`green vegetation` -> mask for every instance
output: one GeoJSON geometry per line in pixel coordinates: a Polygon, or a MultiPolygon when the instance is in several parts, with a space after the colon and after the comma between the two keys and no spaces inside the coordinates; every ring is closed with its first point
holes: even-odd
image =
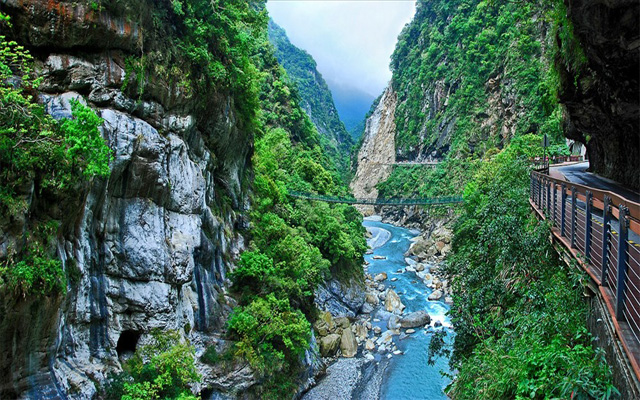
{"type": "MultiPolygon", "coordinates": [[[[484,163],[465,189],[465,207],[454,228],[453,251],[445,271],[452,284],[454,303],[450,313],[457,332],[450,362],[459,372],[449,393],[456,399],[569,398],[609,398],[617,392],[611,383],[611,375],[602,355],[594,349],[585,325],[588,310],[582,296],[584,275],[576,269],[568,267],[558,258],[549,241],[549,227],[532,216],[528,202],[529,176],[528,162],[522,160],[530,149],[514,143],[484,163]]],[[[443,343],[435,340],[433,350],[443,343]]]]}
{"type": "Polygon", "coordinates": [[[221,354],[218,353],[214,345],[210,345],[206,347],[204,354],[200,357],[200,361],[206,364],[211,365],[215,365],[221,362],[228,363],[233,361],[233,351],[226,351],[221,354]]]}
{"type": "MultiPolygon", "coordinates": [[[[436,149],[441,133],[446,131],[445,126],[452,125],[449,153],[459,158],[467,154],[481,154],[493,147],[501,148],[510,137],[503,137],[498,129],[491,131],[482,123],[491,115],[489,110],[496,107],[489,99],[495,91],[487,85],[492,78],[502,101],[506,101],[512,113],[518,116],[513,120],[515,136],[535,132],[557,140],[561,138],[561,115],[554,93],[555,83],[542,48],[547,45],[540,31],[540,24],[549,24],[550,5],[543,2],[502,2],[457,0],[419,2],[415,20],[402,32],[392,59],[393,83],[400,100],[396,114],[398,154],[408,156],[415,155],[421,146],[425,149],[436,149]],[[429,107],[425,110],[424,88],[437,91],[448,98],[446,105],[427,103],[429,107]]],[[[508,113],[500,123],[506,123],[508,113]]]]}
{"type": "MultiPolygon", "coordinates": [[[[259,394],[264,398],[281,398],[293,390],[300,357],[309,346],[310,324],[314,317],[313,293],[317,285],[331,275],[345,279],[362,274],[362,255],[366,248],[360,216],[353,207],[289,199],[286,195],[289,188],[322,193],[346,193],[337,175],[329,173],[319,162],[321,154],[317,144],[309,150],[304,142],[295,142],[284,128],[268,128],[257,140],[254,158],[255,178],[250,249],[242,254],[232,275],[235,290],[240,294],[240,307],[235,310],[229,322],[229,331],[238,341],[236,354],[248,360],[254,369],[268,377],[259,394]]],[[[306,132],[313,139],[317,133],[313,130],[306,132]]]]}
{"type": "Polygon", "coordinates": [[[293,81],[290,85],[298,91],[303,107],[309,114],[311,120],[318,130],[323,150],[332,158],[342,172],[349,172],[349,161],[348,157],[350,149],[353,144],[352,138],[339,117],[329,88],[316,67],[316,62],[307,52],[296,47],[289,40],[285,31],[270,19],[269,24],[269,39],[274,47],[278,61],[286,71],[289,78],[293,81]]]}
{"type": "Polygon", "coordinates": [[[0,267],[0,284],[16,295],[25,297],[29,295],[46,295],[64,292],[66,285],[66,280],[61,261],[50,256],[48,249],[54,246],[53,239],[58,228],[57,221],[49,221],[33,228],[31,232],[27,233],[25,248],[13,263],[9,262],[5,265],[0,267]]]}
{"type": "Polygon", "coordinates": [[[204,114],[216,103],[212,99],[211,93],[231,95],[242,128],[252,130],[256,122],[260,76],[255,64],[255,40],[266,23],[266,12],[260,2],[234,1],[174,0],[164,2],[105,0],[83,1],[94,10],[102,10],[112,15],[135,21],[143,33],[138,44],[137,52],[126,59],[126,77],[122,88],[133,98],[144,99],[159,98],[165,101],[190,101],[204,114]],[[147,88],[149,82],[155,83],[147,88]]]}
{"type": "MultiPolygon", "coordinates": [[[[40,81],[36,78],[32,68],[33,59],[29,52],[14,41],[8,41],[5,36],[0,36],[0,213],[9,220],[23,220],[28,211],[33,214],[28,231],[18,247],[11,249],[7,258],[0,266],[0,285],[21,296],[54,294],[65,291],[66,281],[61,261],[54,257],[58,223],[48,215],[38,215],[38,210],[29,209],[34,202],[33,197],[52,200],[78,192],[86,181],[94,176],[105,177],[109,175],[110,151],[97,127],[103,122],[92,110],[78,101],[72,101],[72,118],[55,121],[33,97],[40,81]]],[[[0,24],[10,24],[9,18],[0,13],[0,24]]]]}
{"type": "MultiPolygon", "coordinates": [[[[407,193],[423,197],[459,194],[483,158],[490,157],[513,140],[525,136],[539,146],[526,156],[542,156],[541,139],[546,133],[551,141],[551,154],[566,154],[562,126],[562,113],[557,98],[558,77],[553,67],[557,51],[551,35],[545,36],[542,31],[549,30],[569,35],[570,31],[560,19],[556,1],[521,2],[473,0],[419,2],[415,19],[402,32],[392,58],[393,86],[398,94],[396,148],[398,158],[407,158],[434,153],[444,161],[437,169],[396,167],[387,181],[379,185],[381,195],[386,197],[403,196],[407,193]],[[437,101],[424,95],[437,92],[437,101]],[[495,114],[500,108],[506,108],[507,112],[495,114]]],[[[564,52],[578,53],[574,46],[564,52]]]]}
{"type": "Polygon", "coordinates": [[[299,93],[295,90],[266,40],[266,29],[265,39],[260,48],[259,70],[263,73],[259,127],[253,159],[255,177],[249,249],[240,256],[236,269],[231,275],[240,305],[235,309],[228,326],[230,336],[237,340],[235,355],[247,360],[254,369],[264,377],[264,382],[255,392],[262,398],[280,398],[288,396],[294,391],[301,357],[309,345],[311,326],[316,311],[313,302],[313,294],[316,286],[332,275],[345,279],[362,274],[362,256],[366,248],[361,218],[353,207],[342,205],[330,206],[326,204],[292,199],[286,196],[289,189],[326,194],[346,194],[347,190],[343,183],[332,158],[322,150],[319,134],[302,108],[299,93]]]}
{"type": "Polygon", "coordinates": [[[388,180],[378,185],[381,196],[426,197],[464,193],[465,202],[454,228],[453,250],[445,270],[452,285],[454,304],[450,311],[457,334],[451,349],[439,334],[432,341],[431,354],[450,354],[451,369],[459,372],[448,393],[455,399],[475,399],[612,398],[617,392],[611,382],[611,374],[602,354],[594,349],[586,325],[587,307],[582,297],[584,276],[575,268],[568,267],[558,258],[549,241],[549,227],[532,216],[528,202],[530,158],[542,156],[542,136],[547,134],[552,144],[548,150],[550,155],[565,155],[569,151],[564,144],[562,111],[557,98],[558,81],[557,66],[579,70],[584,63],[584,56],[573,37],[564,6],[560,1],[519,2],[472,0],[419,1],[415,20],[404,29],[392,59],[393,85],[398,94],[396,147],[400,159],[435,153],[445,161],[435,168],[415,167],[396,167],[388,180]],[[562,48],[553,40],[556,35],[562,38],[562,48]]]}
{"type": "Polygon", "coordinates": [[[123,364],[123,372],[113,377],[104,394],[106,400],[138,400],[161,399],[194,400],[197,398],[192,395],[189,385],[201,379],[195,367],[195,349],[183,340],[177,331],[163,331],[157,330],[152,333],[152,342],[139,348],[133,357],[123,364]]]}

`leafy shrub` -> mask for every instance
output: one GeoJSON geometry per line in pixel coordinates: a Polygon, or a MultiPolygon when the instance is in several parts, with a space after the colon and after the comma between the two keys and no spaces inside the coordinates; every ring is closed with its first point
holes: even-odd
{"type": "Polygon", "coordinates": [[[62,120],[60,126],[66,147],[66,152],[74,168],[79,166],[85,177],[100,176],[104,177],[110,175],[109,164],[112,158],[111,152],[109,148],[102,137],[98,127],[102,125],[103,121],[93,110],[76,100],[71,100],[72,118],[62,120]]]}
{"type": "Polygon", "coordinates": [[[61,261],[51,257],[51,249],[55,247],[56,233],[59,225],[54,221],[36,224],[26,235],[25,247],[19,255],[11,254],[8,259],[0,269],[0,285],[19,296],[25,297],[32,295],[48,295],[64,292],[66,285],[66,280],[61,261]]]}
{"type": "Polygon", "coordinates": [[[247,359],[253,368],[265,372],[280,372],[290,360],[296,360],[309,345],[310,335],[310,324],[299,310],[292,309],[287,298],[278,299],[274,294],[268,294],[264,297],[258,297],[246,306],[235,309],[228,323],[229,330],[239,341],[236,347],[237,355],[247,359]]]}
{"type": "MultiPolygon", "coordinates": [[[[94,176],[108,176],[111,153],[98,128],[103,123],[93,110],[77,101],[72,101],[72,118],[58,122],[46,113],[44,107],[35,101],[33,95],[41,80],[36,78],[32,68],[33,58],[30,53],[17,43],[0,36],[0,211],[9,217],[23,218],[29,204],[26,199],[31,196],[59,198],[63,194],[73,194],[81,183],[94,176]],[[33,186],[33,194],[24,189],[33,186]]],[[[55,238],[57,224],[48,216],[38,219],[39,215],[32,215],[33,222],[27,235],[26,245],[12,249],[0,272],[2,285],[19,295],[47,295],[64,291],[66,282],[61,262],[53,257],[55,246],[50,242],[55,238]]],[[[10,24],[8,17],[0,12],[0,23],[10,24]]],[[[71,264],[69,271],[73,278],[73,268],[71,264]]]]}
{"type": "Polygon", "coordinates": [[[220,358],[216,350],[215,346],[211,345],[211,346],[206,347],[204,354],[201,356],[200,360],[204,363],[210,365],[214,365],[218,362],[220,358]]]}
{"type": "Polygon", "coordinates": [[[152,342],[139,348],[134,355],[123,367],[124,371],[120,374],[112,378],[105,391],[105,398],[109,400],[181,399],[185,400],[197,399],[191,394],[190,385],[199,381],[200,377],[195,367],[195,349],[183,341],[177,331],[163,331],[157,330],[152,333],[152,342]]]}
{"type": "Polygon", "coordinates": [[[60,261],[42,255],[41,249],[35,250],[32,249],[25,258],[5,270],[7,277],[7,285],[9,289],[24,296],[32,294],[46,295],[51,293],[64,291],[66,282],[62,266],[60,261]]]}

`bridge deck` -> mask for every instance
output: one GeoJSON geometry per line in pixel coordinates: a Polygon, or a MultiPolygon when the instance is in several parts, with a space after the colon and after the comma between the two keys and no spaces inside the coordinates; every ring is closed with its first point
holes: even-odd
{"type": "Polygon", "coordinates": [[[400,198],[390,199],[368,198],[353,198],[345,197],[320,195],[300,192],[290,191],[288,195],[291,197],[310,200],[322,201],[332,203],[338,203],[356,205],[380,205],[399,206],[422,205],[441,205],[463,203],[463,198],[459,196],[440,197],[416,199],[404,199],[400,198]]]}

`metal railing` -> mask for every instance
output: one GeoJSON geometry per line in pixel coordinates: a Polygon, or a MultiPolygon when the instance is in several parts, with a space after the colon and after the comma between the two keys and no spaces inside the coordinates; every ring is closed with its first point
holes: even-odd
{"type": "Polygon", "coordinates": [[[599,287],[608,303],[624,347],[630,359],[637,376],[639,371],[640,321],[640,205],[613,193],[557,179],[532,170],[531,175],[530,195],[531,203],[541,216],[551,222],[553,232],[571,251],[599,287]]]}
{"type": "Polygon", "coordinates": [[[293,191],[289,191],[288,195],[291,197],[310,200],[322,201],[332,203],[354,204],[367,205],[393,205],[398,206],[421,205],[441,205],[462,203],[464,199],[460,196],[454,196],[427,198],[416,199],[406,198],[393,198],[389,199],[381,198],[358,198],[334,196],[323,195],[293,191]]]}

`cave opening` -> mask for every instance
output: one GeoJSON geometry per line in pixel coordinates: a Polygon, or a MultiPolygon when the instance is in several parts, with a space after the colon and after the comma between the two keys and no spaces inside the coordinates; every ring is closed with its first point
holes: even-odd
{"type": "Polygon", "coordinates": [[[126,330],[121,333],[117,343],[116,350],[119,357],[125,354],[131,353],[135,353],[137,345],[141,335],[141,332],[132,330],[126,330]]]}

